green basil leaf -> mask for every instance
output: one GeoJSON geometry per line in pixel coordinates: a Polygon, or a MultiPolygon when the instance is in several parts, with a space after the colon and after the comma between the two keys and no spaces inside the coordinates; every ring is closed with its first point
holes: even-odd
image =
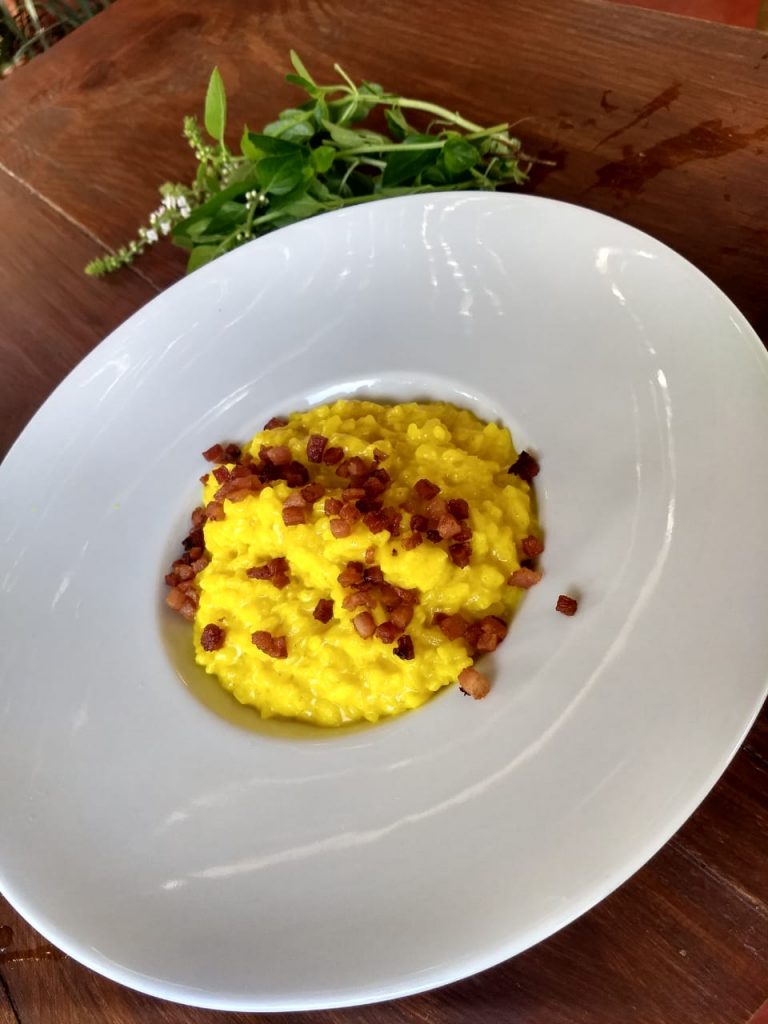
{"type": "Polygon", "coordinates": [[[226,123],[226,113],[227,109],[225,88],[218,67],[214,67],[210,77],[207,89],[204,112],[204,122],[206,130],[211,137],[223,145],[226,123]]]}
{"type": "Polygon", "coordinates": [[[281,140],[288,141],[295,143],[306,143],[315,135],[316,131],[313,125],[306,120],[297,121],[291,122],[279,121],[266,126],[265,132],[269,132],[270,129],[276,129],[275,133],[281,140]]]}
{"type": "Polygon", "coordinates": [[[441,150],[436,148],[423,150],[415,148],[419,143],[434,143],[434,136],[424,135],[412,135],[405,140],[399,149],[388,154],[387,164],[384,170],[381,183],[383,187],[390,187],[414,181],[425,167],[436,162],[441,150]]]}
{"type": "Polygon", "coordinates": [[[175,239],[178,230],[189,234],[189,228],[199,221],[206,219],[210,221],[221,207],[231,200],[243,195],[246,191],[258,187],[255,177],[250,179],[230,185],[213,196],[206,202],[197,208],[172,231],[175,239]]]}
{"type": "Polygon", "coordinates": [[[314,86],[316,84],[295,50],[291,49],[289,54],[291,63],[298,76],[306,80],[314,86]]]}
{"type": "Polygon", "coordinates": [[[420,175],[420,179],[423,184],[434,186],[441,186],[448,183],[448,179],[441,167],[436,164],[424,168],[420,175]]]}
{"type": "Polygon", "coordinates": [[[300,154],[278,155],[263,158],[255,167],[255,171],[258,182],[264,192],[279,195],[287,193],[303,181],[304,173],[304,161],[300,154]]]}
{"type": "Polygon", "coordinates": [[[321,95],[312,106],[311,113],[313,123],[317,132],[322,129],[324,121],[328,119],[329,114],[327,103],[321,95]]]}
{"type": "Polygon", "coordinates": [[[281,208],[281,214],[289,215],[298,219],[302,219],[316,214],[323,211],[325,208],[324,204],[306,194],[281,208]]]}
{"type": "Polygon", "coordinates": [[[265,126],[264,133],[269,136],[280,138],[285,141],[305,142],[315,134],[315,128],[312,122],[312,111],[298,108],[288,108],[280,113],[278,120],[265,126]]]}
{"type": "Polygon", "coordinates": [[[185,233],[193,241],[198,239],[205,234],[210,223],[210,218],[206,217],[190,224],[186,222],[178,225],[174,233],[174,239],[185,233]]]}
{"type": "Polygon", "coordinates": [[[190,254],[187,265],[187,273],[190,273],[214,259],[219,253],[219,248],[216,246],[211,246],[201,245],[194,248],[190,254]]]}
{"type": "Polygon", "coordinates": [[[410,133],[410,128],[402,112],[397,108],[386,108],[384,112],[385,119],[390,133],[396,141],[402,141],[410,133]]]}
{"type": "Polygon", "coordinates": [[[303,89],[311,95],[317,94],[317,90],[311,81],[301,76],[288,73],[285,77],[285,80],[289,83],[297,86],[303,89]]]}
{"type": "Polygon", "coordinates": [[[337,151],[333,147],[326,145],[323,145],[311,151],[310,158],[312,166],[317,173],[324,173],[328,171],[333,163],[337,151]]]}
{"type": "Polygon", "coordinates": [[[356,130],[349,129],[337,124],[330,120],[325,119],[322,124],[328,132],[334,142],[340,147],[345,149],[356,148],[360,143],[360,135],[356,130]]]}
{"type": "Polygon", "coordinates": [[[457,176],[465,173],[479,162],[480,154],[477,148],[464,138],[455,136],[447,139],[442,149],[441,162],[448,174],[452,176],[457,176]]]}
{"type": "Polygon", "coordinates": [[[321,202],[326,202],[332,198],[332,193],[325,183],[321,181],[317,178],[313,178],[307,186],[307,193],[321,202]]]}
{"type": "Polygon", "coordinates": [[[270,135],[252,132],[248,132],[249,158],[256,162],[265,156],[285,156],[301,154],[301,147],[290,141],[270,135]],[[250,157],[250,153],[256,154],[250,157]]]}
{"type": "Polygon", "coordinates": [[[240,203],[230,200],[221,205],[211,219],[206,232],[212,234],[227,232],[231,231],[238,223],[245,221],[247,214],[247,209],[244,203],[240,203]]]}

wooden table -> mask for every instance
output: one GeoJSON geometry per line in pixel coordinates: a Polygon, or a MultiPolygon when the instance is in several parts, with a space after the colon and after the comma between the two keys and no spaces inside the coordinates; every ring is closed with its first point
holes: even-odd
{"type": "MultiPolygon", "coordinates": [[[[328,70],[331,60],[402,93],[430,97],[487,124],[519,117],[527,148],[551,155],[558,167],[536,175],[534,191],[608,212],[660,237],[710,274],[768,338],[768,105],[768,36],[590,0],[452,0],[416,6],[404,0],[262,0],[258,4],[234,0],[122,0],[112,8],[0,85],[0,408],[0,455],[54,386],[107,332],[183,273],[180,253],[165,248],[110,281],[86,280],[80,268],[103,247],[119,245],[156,203],[155,185],[165,179],[187,179],[192,162],[178,131],[183,114],[199,111],[210,66],[219,63],[231,96],[231,124],[261,125],[293,98],[282,78],[290,45],[297,48],[312,69],[328,70]]],[[[725,1024],[768,1019],[768,935],[768,716],[764,713],[718,786],[677,836],[627,884],[574,924],[510,962],[434,993],[360,1010],[263,1016],[259,1020],[329,1024],[333,1022],[458,1022],[725,1024]]],[[[0,899],[0,1024],[242,1021],[257,1018],[186,1009],[145,997],[94,975],[52,948],[0,899]]]]}

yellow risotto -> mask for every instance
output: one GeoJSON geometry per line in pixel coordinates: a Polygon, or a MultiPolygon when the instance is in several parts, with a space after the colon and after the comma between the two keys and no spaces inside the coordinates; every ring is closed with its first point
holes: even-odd
{"type": "Polygon", "coordinates": [[[204,485],[204,502],[192,520],[197,529],[185,543],[188,556],[171,567],[169,604],[193,620],[196,660],[242,703],[255,707],[263,717],[282,716],[329,727],[395,715],[423,704],[435,692],[461,678],[464,690],[478,697],[474,657],[497,647],[523,590],[540,578],[532,563],[540,551],[530,480],[539,469],[528,455],[518,456],[508,430],[446,403],[410,403],[387,406],[365,401],[343,400],[272,422],[242,450],[215,446],[205,455],[217,464],[204,485]]]}

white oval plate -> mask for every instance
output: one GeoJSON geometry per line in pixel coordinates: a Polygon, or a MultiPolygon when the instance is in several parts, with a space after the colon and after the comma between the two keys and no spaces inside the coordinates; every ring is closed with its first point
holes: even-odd
{"type": "Polygon", "coordinates": [[[493,965],[537,942],[588,909],[642,865],[677,829],[719,777],[756,714],[767,689],[768,358],[741,314],[701,273],[663,245],[621,223],[572,206],[522,196],[448,194],[389,201],[311,220],[246,246],[179,283],[131,318],[76,368],[33,419],[0,470],[0,734],[0,883],[10,902],[51,941],[94,970],[147,993],[200,1006],[245,1010],[318,1008],[385,999],[434,987],[493,965]],[[197,496],[202,450],[218,439],[247,438],[271,416],[348,394],[446,397],[510,424],[517,442],[541,454],[539,492],[547,534],[544,582],[530,593],[494,663],[495,689],[483,703],[464,699],[455,687],[413,713],[374,728],[324,733],[288,727],[242,728],[252,712],[228,721],[200,702],[185,626],[164,612],[161,578],[197,496]],[[578,591],[582,599],[575,619],[554,613],[557,594],[578,591]]]}

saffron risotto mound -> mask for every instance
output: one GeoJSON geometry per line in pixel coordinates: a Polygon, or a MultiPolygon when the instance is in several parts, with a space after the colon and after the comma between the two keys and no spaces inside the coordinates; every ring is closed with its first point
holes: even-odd
{"type": "Polygon", "coordinates": [[[497,647],[523,591],[540,576],[530,565],[540,550],[529,475],[515,470],[529,456],[518,457],[509,430],[446,403],[407,403],[388,406],[366,401],[343,400],[272,421],[242,450],[216,445],[205,456],[218,464],[204,483],[204,503],[192,518],[204,536],[204,553],[193,562],[196,574],[185,588],[187,618],[192,617],[196,660],[242,703],[255,707],[262,716],[293,718],[327,727],[396,715],[425,703],[436,691],[462,678],[462,688],[478,697],[472,685],[485,678],[472,669],[474,657],[497,647]]]}

